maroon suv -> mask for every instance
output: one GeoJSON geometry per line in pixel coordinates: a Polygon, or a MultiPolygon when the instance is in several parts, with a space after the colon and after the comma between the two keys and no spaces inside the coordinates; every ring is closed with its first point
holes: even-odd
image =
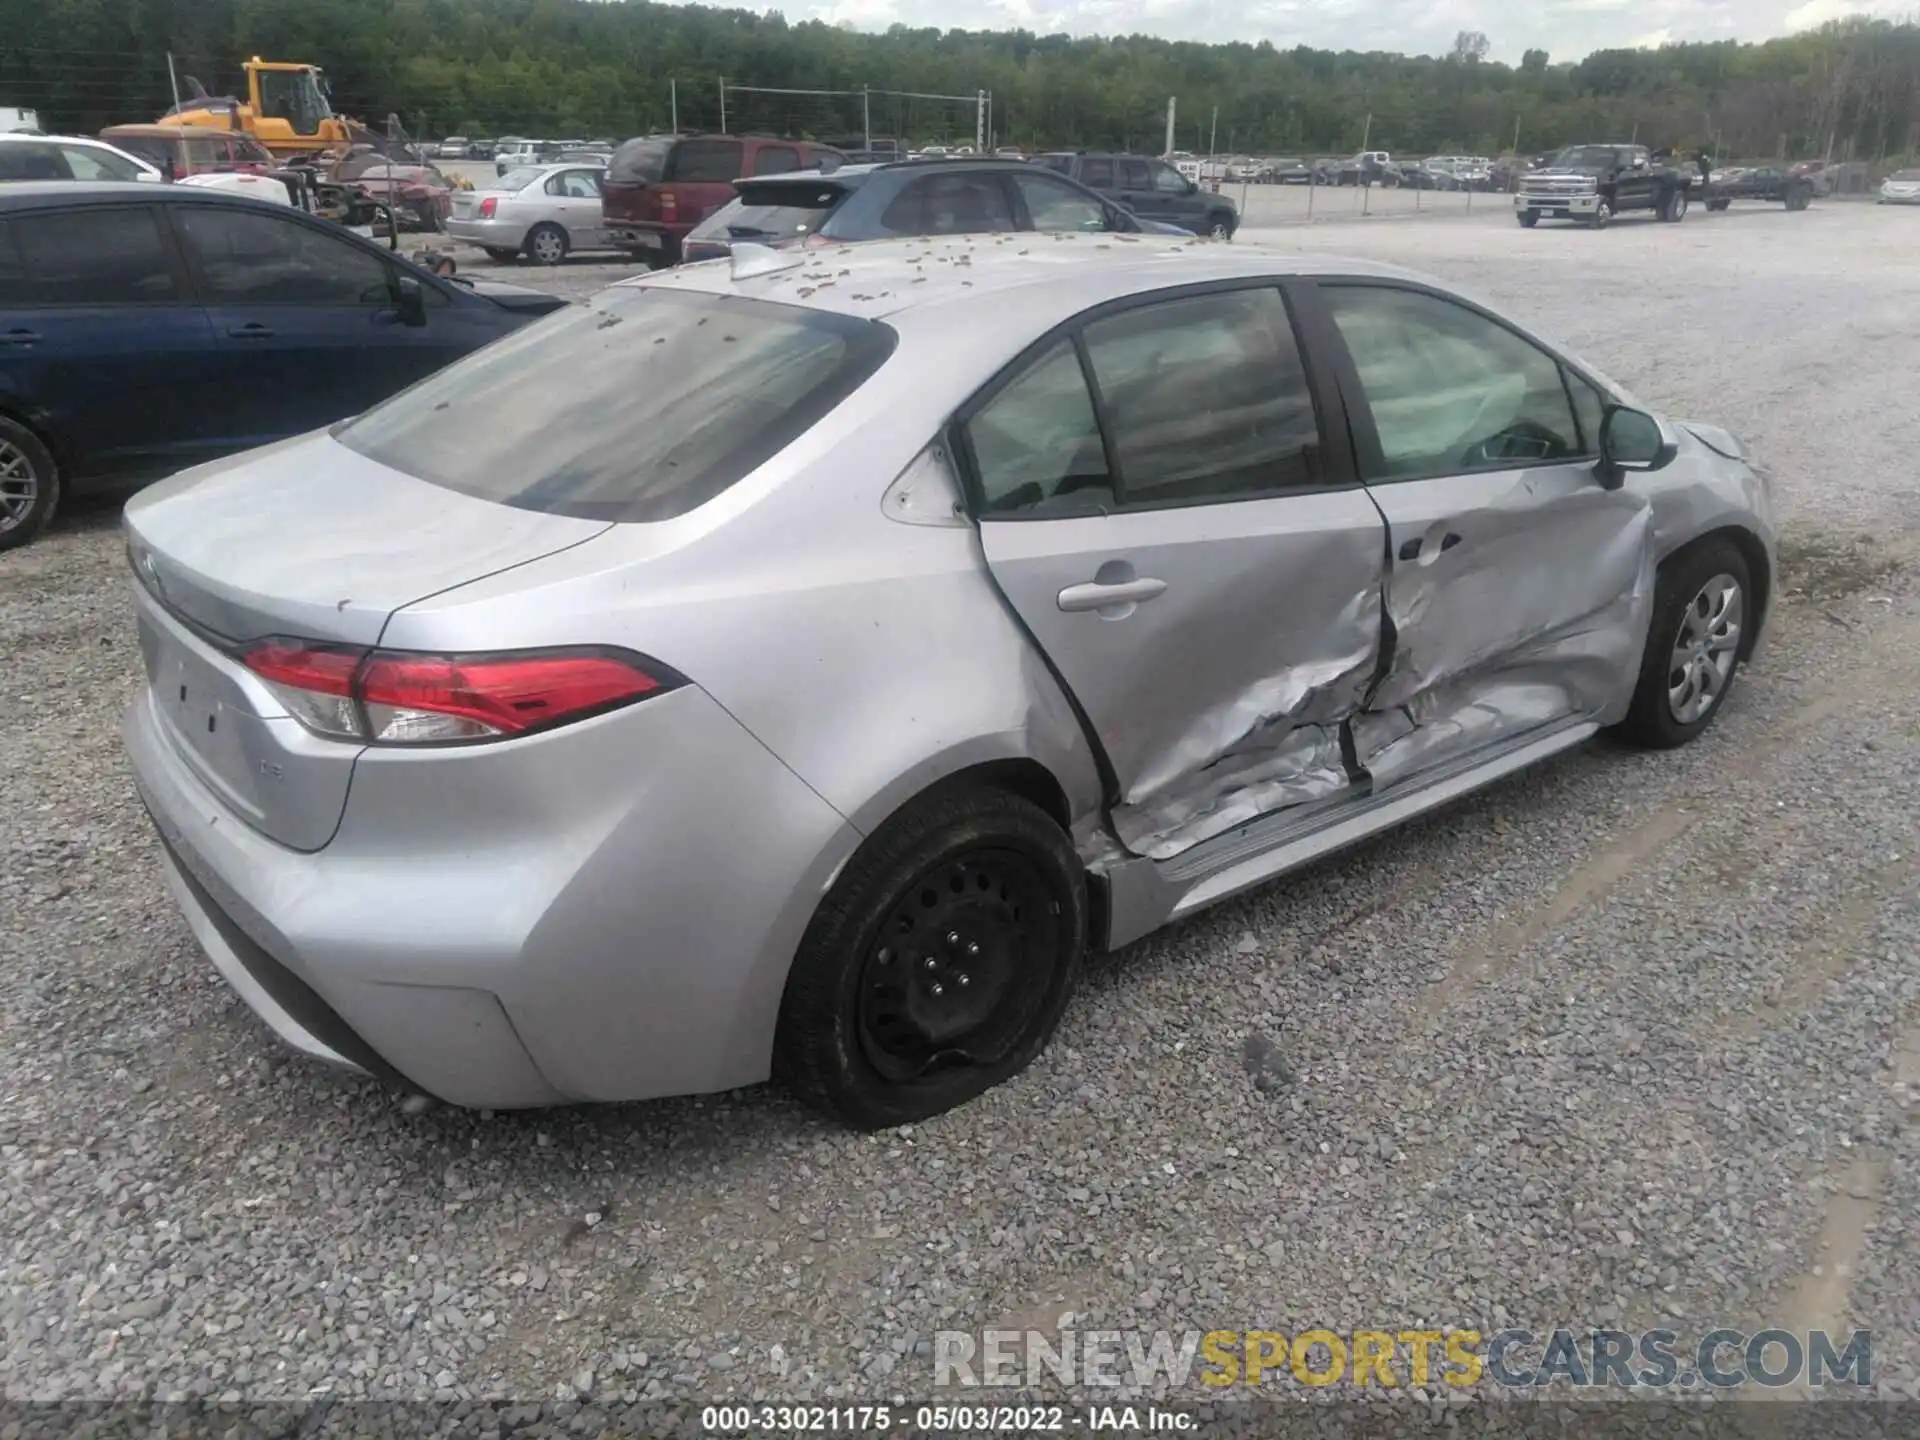
{"type": "Polygon", "coordinates": [[[615,151],[602,182],[602,214],[610,243],[655,266],[678,264],[683,237],[706,217],[735,198],[734,180],[816,168],[825,158],[843,159],[839,150],[813,143],[753,137],[714,136],[649,136],[627,140],[615,151]]]}

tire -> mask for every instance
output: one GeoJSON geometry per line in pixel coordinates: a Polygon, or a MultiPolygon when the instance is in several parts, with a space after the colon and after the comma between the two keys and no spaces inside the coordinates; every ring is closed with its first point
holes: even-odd
{"type": "Polygon", "coordinates": [[[1218,212],[1208,217],[1206,237],[1223,243],[1231,241],[1235,228],[1233,218],[1223,212],[1218,212]]]}
{"type": "Polygon", "coordinates": [[[1534,210],[1517,211],[1517,219],[1520,226],[1530,229],[1536,227],[1541,217],[1539,212],[1534,210]]]}
{"type": "Polygon", "coordinates": [[[1667,223],[1679,223],[1685,219],[1689,206],[1689,193],[1684,187],[1676,186],[1669,189],[1661,198],[1656,213],[1658,220],[1667,223]]]}
{"type": "Polygon", "coordinates": [[[484,247],[485,254],[491,259],[498,263],[504,264],[513,262],[519,258],[520,251],[501,247],[484,247]]]}
{"type": "Polygon", "coordinates": [[[0,414],[0,552],[29,544],[43,531],[57,511],[61,495],[61,483],[56,463],[46,446],[31,430],[0,414]]]}
{"type": "Polygon", "coordinates": [[[905,807],[862,844],[814,915],[794,961],[781,1004],[774,1071],[804,1103],[858,1129],[877,1129],[912,1122],[961,1105],[1024,1069],[1050,1038],[1074,988],[1088,933],[1088,901],[1082,869],[1067,836],[1043,810],[1026,800],[992,788],[958,787],[934,791],[905,807]],[[977,1059],[953,1058],[967,1042],[987,1051],[977,1059]],[[962,994],[978,977],[981,990],[962,994]]]}
{"type": "Polygon", "coordinates": [[[1602,200],[1595,211],[1587,220],[1587,227],[1596,230],[1604,230],[1608,226],[1613,214],[1611,205],[1607,201],[1602,200]]]}
{"type": "Polygon", "coordinates": [[[1643,748],[1666,749],[1688,743],[1711,724],[1735,680],[1753,611],[1751,574],[1745,558],[1730,541],[1714,540],[1671,558],[1659,573],[1643,661],[1628,715],[1613,731],[1619,738],[1643,748]],[[1689,667],[1679,664],[1684,653],[1697,657],[1689,667]],[[1727,584],[1733,586],[1730,604],[1723,598],[1727,584]],[[1702,635],[1709,641],[1705,650],[1697,642],[1702,635]],[[1712,656],[1725,656],[1724,670],[1712,656]],[[1685,671],[1685,679],[1677,685],[1674,678],[1685,671]]]}
{"type": "Polygon", "coordinates": [[[570,247],[568,234],[560,226],[544,221],[529,232],[524,243],[526,254],[536,263],[546,265],[558,264],[564,259],[570,247]]]}
{"type": "Polygon", "coordinates": [[[1723,198],[1706,201],[1706,208],[1711,212],[1726,212],[1730,207],[1731,199],[1723,198]]]}

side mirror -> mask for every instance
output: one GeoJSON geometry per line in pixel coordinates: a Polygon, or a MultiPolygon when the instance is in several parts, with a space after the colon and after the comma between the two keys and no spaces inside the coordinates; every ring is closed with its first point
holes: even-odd
{"type": "Polygon", "coordinates": [[[1658,421],[1647,413],[1618,405],[1611,405],[1604,411],[1599,438],[1601,480],[1610,489],[1620,488],[1628,471],[1642,472],[1656,470],[1672,460],[1676,449],[1666,438],[1658,421]]]}
{"type": "Polygon", "coordinates": [[[398,277],[396,285],[396,309],[402,324],[412,327],[421,327],[427,323],[427,314],[423,287],[417,278],[403,275],[398,277]]]}
{"type": "Polygon", "coordinates": [[[1185,193],[1190,196],[1199,193],[1199,188],[1198,183],[1188,178],[1185,182],[1185,193]]]}

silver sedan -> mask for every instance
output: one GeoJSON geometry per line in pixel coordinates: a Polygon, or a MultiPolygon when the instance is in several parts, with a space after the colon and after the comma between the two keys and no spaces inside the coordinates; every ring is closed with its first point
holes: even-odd
{"type": "Polygon", "coordinates": [[[1024,235],[899,240],[785,252],[740,244],[730,259],[625,282],[496,343],[344,425],[190,472],[138,495],[125,512],[147,682],[125,725],[134,770],[186,920],[238,993],[295,1048],[467,1106],[512,1107],[723,1090],[779,1075],[804,1099],[857,1126],[891,1126],[956,1105],[1023,1069],[1055,1030],[1089,948],[1109,950],[1608,731],[1644,747],[1681,746],[1710,726],[1766,625],[1776,570],[1768,484],[1725,430],[1657,415],[1592,366],[1438,281],[1361,263],[1113,236],[1024,235]]]}
{"type": "Polygon", "coordinates": [[[497,261],[509,261],[523,254],[541,264],[557,264],[571,252],[609,248],[601,212],[601,183],[605,165],[585,162],[515,167],[483,189],[456,192],[445,228],[450,236],[484,248],[497,261]]]}

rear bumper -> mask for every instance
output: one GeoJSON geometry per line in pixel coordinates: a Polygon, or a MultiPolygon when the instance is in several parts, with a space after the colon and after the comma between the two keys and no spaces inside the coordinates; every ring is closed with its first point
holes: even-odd
{"type": "Polygon", "coordinates": [[[465,1106],[511,1108],[716,1091],[765,1080],[788,965],[820,896],[859,838],[844,821],[701,692],[690,687],[549,735],[464,751],[363,754],[338,836],[321,852],[283,848],[231,813],[182,760],[148,690],[127,714],[124,736],[139,789],[165,845],[169,883],[198,942],[242,998],[292,1048],[465,1106]]]}
{"type": "Polygon", "coordinates": [[[526,225],[507,220],[454,217],[448,219],[444,230],[452,238],[486,248],[511,249],[517,250],[525,243],[526,225]]]}
{"type": "Polygon", "coordinates": [[[664,224],[659,222],[609,219],[604,222],[610,245],[619,248],[637,250],[661,250],[677,247],[695,227],[691,224],[664,224]]]}

